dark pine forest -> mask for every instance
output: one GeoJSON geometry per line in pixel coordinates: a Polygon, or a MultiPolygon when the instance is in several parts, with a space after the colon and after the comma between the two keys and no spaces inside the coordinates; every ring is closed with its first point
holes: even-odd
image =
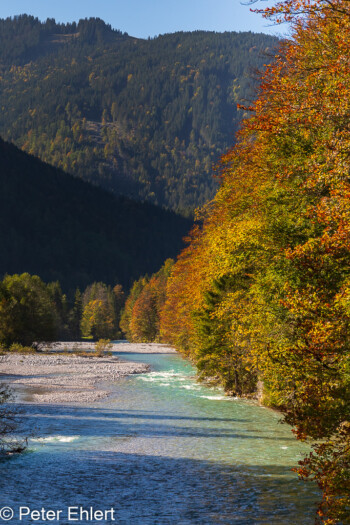
{"type": "Polygon", "coordinates": [[[26,272],[39,275],[45,281],[59,281],[65,291],[74,291],[77,286],[83,288],[94,281],[103,281],[110,285],[121,284],[126,288],[144,272],[153,272],[159,268],[167,256],[175,256],[182,245],[182,238],[190,227],[190,221],[170,211],[164,210],[149,203],[135,202],[126,197],[118,197],[71,176],[21,151],[13,145],[0,140],[0,275],[26,272]]]}

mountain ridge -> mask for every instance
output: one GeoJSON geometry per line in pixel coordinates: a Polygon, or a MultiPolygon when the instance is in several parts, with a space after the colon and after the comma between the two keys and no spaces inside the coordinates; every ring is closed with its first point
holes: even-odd
{"type": "Polygon", "coordinates": [[[0,238],[2,249],[0,256],[0,275],[27,272],[38,275],[45,281],[61,281],[64,290],[73,290],[78,286],[82,288],[94,281],[102,281],[112,285],[120,282],[126,289],[140,274],[153,272],[169,257],[175,257],[182,244],[182,238],[190,228],[191,222],[173,213],[148,203],[135,202],[125,197],[119,197],[70,175],[39,160],[0,138],[0,238]]]}
{"type": "Polygon", "coordinates": [[[270,58],[262,55],[271,54],[279,39],[263,34],[226,32],[220,33],[202,31],[173,33],[146,40],[137,39],[112,28],[99,19],[82,20],[76,24],[56,24],[52,19],[42,23],[32,17],[22,16],[17,19],[0,21],[0,51],[2,86],[0,97],[0,133],[8,140],[45,161],[116,193],[162,205],[188,215],[213,197],[218,185],[212,175],[213,166],[232,144],[244,112],[237,109],[237,103],[252,96],[255,81],[251,78],[251,71],[262,67],[270,58]],[[66,35],[67,31],[78,35],[55,49],[24,64],[23,57],[53,34],[66,35]],[[93,126],[98,127],[98,134],[92,131],[93,126]],[[19,27],[21,27],[21,38],[18,44],[19,27]],[[11,34],[14,45],[9,45],[11,34]]]}

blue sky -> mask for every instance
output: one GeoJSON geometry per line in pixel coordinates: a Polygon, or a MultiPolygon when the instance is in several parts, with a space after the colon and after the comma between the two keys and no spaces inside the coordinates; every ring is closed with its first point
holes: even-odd
{"type": "MultiPolygon", "coordinates": [[[[60,22],[77,21],[81,18],[92,17],[100,17],[115,28],[126,32],[133,36],[144,38],[160,34],[178,31],[190,31],[198,29],[220,31],[246,31],[263,32],[271,34],[281,34],[281,28],[277,28],[270,25],[257,14],[250,12],[249,6],[243,4],[238,0],[13,0],[9,1],[0,0],[0,18],[26,13],[36,16],[43,20],[49,17],[54,18],[60,22]]],[[[255,4],[263,7],[269,3],[262,1],[255,4]]]]}

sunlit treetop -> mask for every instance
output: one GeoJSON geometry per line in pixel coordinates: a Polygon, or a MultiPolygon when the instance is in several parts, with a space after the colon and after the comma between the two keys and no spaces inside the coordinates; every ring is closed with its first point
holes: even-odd
{"type": "MultiPolygon", "coordinates": [[[[274,3],[276,4],[269,7],[252,9],[252,11],[262,14],[263,17],[272,21],[278,24],[285,22],[300,22],[311,17],[320,16],[326,16],[330,11],[334,13],[339,13],[339,15],[350,14],[350,4],[349,0],[285,0],[274,3]]],[[[261,3],[264,0],[251,0],[250,5],[261,3]]]]}

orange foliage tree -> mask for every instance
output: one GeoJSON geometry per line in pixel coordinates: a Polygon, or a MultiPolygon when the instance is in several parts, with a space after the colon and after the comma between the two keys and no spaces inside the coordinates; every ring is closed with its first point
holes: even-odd
{"type": "Polygon", "coordinates": [[[149,279],[145,276],[135,282],[127,299],[121,322],[121,327],[124,332],[131,341],[140,342],[151,342],[159,340],[159,317],[161,308],[165,301],[166,285],[174,260],[168,258],[160,270],[149,279]]]}

